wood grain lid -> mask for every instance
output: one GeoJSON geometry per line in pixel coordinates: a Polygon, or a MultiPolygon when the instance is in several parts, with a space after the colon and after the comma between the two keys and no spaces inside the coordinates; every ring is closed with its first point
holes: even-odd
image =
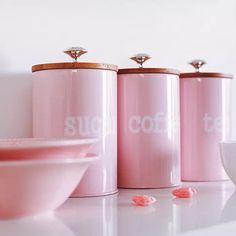
{"type": "Polygon", "coordinates": [[[115,65],[101,63],[97,63],[79,62],[63,62],[61,63],[56,63],[40,64],[32,66],[32,72],[34,72],[46,70],[66,69],[91,69],[108,70],[117,72],[119,68],[115,65]]]}
{"type": "Polygon", "coordinates": [[[188,73],[182,73],[180,74],[180,78],[220,78],[233,79],[233,75],[231,74],[224,73],[212,72],[192,72],[188,73]]]}
{"type": "Polygon", "coordinates": [[[118,74],[140,74],[151,73],[166,74],[170,74],[179,75],[180,73],[178,70],[166,68],[143,68],[143,64],[152,57],[145,53],[139,53],[129,58],[139,64],[140,67],[138,68],[128,68],[120,69],[118,70],[118,74]]]}
{"type": "Polygon", "coordinates": [[[193,66],[195,68],[196,72],[181,73],[180,76],[180,78],[222,78],[233,79],[233,75],[231,74],[222,73],[214,72],[203,72],[201,71],[201,67],[206,64],[206,61],[199,59],[198,59],[191,61],[189,64],[193,66]]]}
{"type": "Polygon", "coordinates": [[[181,73],[178,70],[166,68],[123,68],[125,69],[120,69],[118,70],[118,74],[140,74],[151,73],[156,74],[154,73],[163,74],[171,74],[178,75],[181,73]]]}

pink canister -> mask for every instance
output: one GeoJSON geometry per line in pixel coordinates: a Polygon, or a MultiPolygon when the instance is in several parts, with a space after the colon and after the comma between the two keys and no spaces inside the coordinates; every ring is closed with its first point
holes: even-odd
{"type": "Polygon", "coordinates": [[[140,64],[141,68],[121,69],[118,72],[118,171],[118,186],[125,188],[158,188],[174,186],[180,184],[180,145],[179,114],[179,72],[173,69],[159,68],[143,68],[142,64],[151,57],[145,54],[139,54],[131,58],[140,64]]]}
{"type": "Polygon", "coordinates": [[[57,138],[65,137],[67,138],[90,137],[97,137],[99,142],[90,152],[100,155],[100,160],[89,167],[89,168],[77,189],[75,191],[72,196],[93,196],[109,194],[117,192],[117,67],[113,65],[98,63],[77,62],[77,58],[81,55],[88,52],[82,48],[72,48],[64,52],[76,60],[74,62],[56,63],[36,65],[32,67],[33,75],[33,133],[34,137],[46,138],[50,137],[57,138]]]}
{"type": "Polygon", "coordinates": [[[191,64],[196,68],[196,72],[192,73],[183,73],[180,75],[181,107],[181,154],[182,180],[187,181],[210,181],[223,180],[228,178],[223,168],[220,157],[219,146],[219,141],[230,139],[230,106],[231,84],[233,76],[229,74],[200,72],[201,66],[206,63],[202,60],[195,60],[189,64],[191,64]]]}

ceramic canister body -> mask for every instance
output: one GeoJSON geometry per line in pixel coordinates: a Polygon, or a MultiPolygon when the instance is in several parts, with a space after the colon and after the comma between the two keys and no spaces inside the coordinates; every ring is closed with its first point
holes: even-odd
{"type": "Polygon", "coordinates": [[[221,162],[219,146],[219,142],[230,138],[230,107],[231,79],[227,78],[203,77],[199,76],[199,78],[181,78],[181,84],[180,88],[181,94],[181,148],[182,180],[187,181],[208,181],[223,180],[228,178],[224,170],[221,162]]]}
{"type": "Polygon", "coordinates": [[[118,126],[119,130],[118,137],[118,186],[126,188],[158,188],[174,186],[179,184],[180,180],[180,141],[179,118],[179,76],[174,74],[148,73],[140,73],[136,74],[118,74],[118,126]]]}
{"type": "Polygon", "coordinates": [[[99,137],[99,143],[95,145],[90,152],[100,155],[100,160],[91,165],[87,171],[80,184],[72,196],[92,196],[109,194],[117,191],[117,75],[116,71],[97,69],[57,69],[53,70],[45,70],[34,72],[33,91],[33,131],[34,137],[61,138],[61,137],[72,138],[78,138],[99,137]]]}

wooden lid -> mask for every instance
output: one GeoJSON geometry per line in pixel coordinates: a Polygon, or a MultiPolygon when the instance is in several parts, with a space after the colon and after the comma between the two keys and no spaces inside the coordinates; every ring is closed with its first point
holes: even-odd
{"type": "Polygon", "coordinates": [[[118,71],[118,67],[115,65],[101,63],[97,63],[79,62],[64,62],[60,63],[56,63],[40,64],[32,66],[32,72],[34,72],[46,70],[66,69],[94,69],[105,70],[109,70],[117,72],[118,71]]]}
{"type": "Polygon", "coordinates": [[[231,74],[222,73],[214,72],[191,72],[189,73],[182,73],[180,74],[180,78],[207,78],[205,77],[210,78],[220,78],[233,79],[233,75],[231,74]]]}
{"type": "Polygon", "coordinates": [[[95,63],[81,62],[77,62],[78,58],[82,55],[88,52],[87,51],[87,50],[81,47],[72,47],[68,49],[63,52],[68,55],[73,59],[74,59],[74,62],[51,63],[45,64],[40,64],[32,66],[32,72],[42,71],[44,70],[71,69],[94,69],[105,70],[109,70],[117,72],[118,71],[118,67],[114,65],[101,63],[95,63]]]}
{"type": "Polygon", "coordinates": [[[120,69],[118,70],[118,74],[140,74],[151,73],[156,74],[154,73],[163,74],[171,74],[178,75],[181,73],[178,70],[166,68],[123,68],[125,69],[120,69]]]}
{"type": "Polygon", "coordinates": [[[139,53],[129,58],[132,60],[136,62],[141,67],[137,68],[128,68],[120,69],[118,70],[118,74],[142,74],[149,73],[156,74],[154,73],[161,74],[170,74],[179,75],[180,73],[178,70],[166,68],[143,68],[143,64],[148,60],[151,59],[151,56],[145,53],[139,53]]]}
{"type": "Polygon", "coordinates": [[[181,73],[180,76],[180,78],[222,78],[233,79],[233,75],[232,74],[228,74],[215,72],[202,72],[201,69],[205,64],[207,64],[205,60],[199,59],[195,59],[188,64],[192,65],[195,68],[196,72],[181,73]]]}

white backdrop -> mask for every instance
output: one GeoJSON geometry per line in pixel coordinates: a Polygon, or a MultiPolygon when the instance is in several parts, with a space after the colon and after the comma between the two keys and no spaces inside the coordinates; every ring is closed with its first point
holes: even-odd
{"type": "MultiPolygon", "coordinates": [[[[121,67],[137,66],[127,58],[138,52],[145,52],[151,54],[152,60],[145,66],[166,67],[176,68],[182,71],[192,71],[191,67],[186,63],[195,58],[204,58],[209,63],[205,67],[205,71],[213,71],[228,72],[236,74],[236,0],[230,0],[96,0],[69,0],[65,1],[59,0],[0,0],[0,137],[26,137],[31,135],[31,104],[30,100],[31,92],[31,66],[38,63],[66,61],[71,60],[61,52],[70,46],[83,46],[90,52],[82,57],[82,61],[91,61],[111,63],[116,64],[121,67]]],[[[236,78],[233,84],[234,94],[232,100],[235,101],[233,108],[233,137],[236,138],[236,78]]]]}

